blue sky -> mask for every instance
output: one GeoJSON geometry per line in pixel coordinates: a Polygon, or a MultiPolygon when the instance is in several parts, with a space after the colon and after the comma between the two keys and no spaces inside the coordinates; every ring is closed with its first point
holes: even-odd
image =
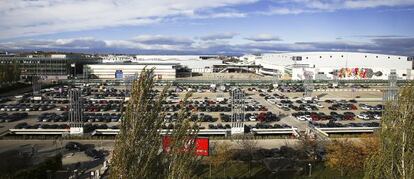
{"type": "Polygon", "coordinates": [[[96,53],[175,54],[236,54],[287,51],[354,51],[406,55],[414,55],[414,0],[269,0],[265,1],[255,0],[155,0],[149,1],[135,0],[102,0],[98,1],[76,0],[2,0],[0,6],[0,49],[17,51],[22,50],[66,51],[96,53]]]}

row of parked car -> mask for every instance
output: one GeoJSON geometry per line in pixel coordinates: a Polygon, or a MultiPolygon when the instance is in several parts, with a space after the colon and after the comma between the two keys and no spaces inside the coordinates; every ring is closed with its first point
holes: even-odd
{"type": "Polygon", "coordinates": [[[20,123],[16,124],[14,128],[17,129],[69,129],[69,125],[67,124],[38,124],[30,125],[25,122],[20,123]]]}
{"type": "Polygon", "coordinates": [[[118,122],[121,118],[121,114],[117,113],[84,113],[83,120],[85,122],[118,122]]]}
{"type": "Polygon", "coordinates": [[[381,120],[382,116],[382,112],[380,111],[364,111],[366,112],[361,112],[358,116],[357,114],[357,118],[364,120],[370,120],[374,119],[377,120],[381,120]]]}
{"type": "Polygon", "coordinates": [[[63,112],[62,114],[58,114],[54,112],[50,112],[46,113],[43,113],[38,116],[37,121],[40,122],[64,122],[68,121],[68,112],[63,112]]]}
{"type": "Polygon", "coordinates": [[[374,105],[362,104],[363,103],[359,104],[360,108],[364,110],[370,110],[379,111],[384,110],[384,106],[381,104],[374,105]]]}
{"type": "Polygon", "coordinates": [[[119,129],[119,125],[109,126],[105,124],[97,124],[87,123],[85,124],[84,125],[84,132],[86,133],[90,133],[97,129],[119,129]]]}
{"type": "Polygon", "coordinates": [[[198,113],[200,114],[192,114],[191,117],[191,121],[207,122],[216,122],[217,120],[217,118],[213,118],[211,115],[202,113],[198,113]]]}
{"type": "Polygon", "coordinates": [[[276,106],[277,106],[283,110],[286,111],[290,111],[292,109],[296,111],[316,111],[320,109],[318,108],[323,108],[323,106],[319,104],[303,104],[297,105],[286,103],[277,103],[276,106]]]}
{"type": "Polygon", "coordinates": [[[84,107],[84,111],[91,112],[105,112],[109,111],[116,112],[120,112],[122,108],[122,104],[110,104],[104,105],[98,104],[100,105],[90,104],[85,104],[84,107]]]}
{"type": "Polygon", "coordinates": [[[361,123],[350,123],[346,124],[338,123],[333,121],[329,121],[329,122],[325,124],[323,123],[317,123],[313,122],[312,124],[316,127],[321,128],[338,127],[378,127],[381,125],[377,122],[361,123]]]}
{"type": "Polygon", "coordinates": [[[230,124],[225,124],[225,125],[218,123],[220,124],[209,124],[208,127],[210,129],[230,129],[231,128],[230,124]]]}
{"type": "MultiPolygon", "coordinates": [[[[117,122],[121,119],[121,114],[117,113],[84,113],[83,117],[83,121],[86,122],[117,122]]],[[[52,112],[48,113],[43,113],[38,116],[37,121],[40,122],[67,122],[69,119],[68,112],[64,112],[61,114],[59,114],[52,112]]]]}
{"type": "Polygon", "coordinates": [[[291,126],[284,124],[275,124],[273,125],[267,124],[258,123],[254,126],[250,126],[250,125],[246,127],[252,128],[263,129],[276,129],[291,128],[291,126]]]}
{"type": "Polygon", "coordinates": [[[12,122],[20,120],[27,118],[28,114],[28,113],[23,112],[25,113],[14,113],[10,114],[6,113],[0,113],[0,122],[12,122]]]}
{"type": "Polygon", "coordinates": [[[289,86],[281,85],[283,86],[278,86],[278,88],[277,89],[282,92],[303,92],[305,91],[305,87],[304,89],[303,85],[299,85],[289,86]]]}
{"type": "Polygon", "coordinates": [[[356,110],[358,109],[354,104],[350,103],[335,103],[328,107],[328,109],[333,110],[356,110]]]}
{"type": "Polygon", "coordinates": [[[1,104],[0,107],[0,111],[44,111],[52,109],[56,107],[56,105],[52,104],[47,104],[49,105],[43,104],[24,104],[18,103],[20,104],[1,104]]]}
{"type": "Polygon", "coordinates": [[[256,113],[246,113],[245,115],[245,119],[251,121],[269,122],[275,122],[280,121],[280,118],[275,114],[269,111],[270,112],[262,112],[258,114],[256,113]]]}
{"type": "Polygon", "coordinates": [[[329,115],[322,112],[295,112],[297,113],[292,113],[292,117],[293,116],[297,119],[303,121],[315,121],[330,120],[335,121],[350,120],[354,120],[355,116],[356,115],[352,112],[345,112],[342,114],[340,114],[336,112],[331,112],[329,115]]]}
{"type": "Polygon", "coordinates": [[[65,99],[60,100],[52,99],[48,99],[36,100],[28,98],[24,98],[18,101],[20,103],[39,104],[43,104],[47,105],[52,104],[68,104],[69,102],[69,100],[65,99]]]}
{"type": "MultiPolygon", "coordinates": [[[[200,104],[196,105],[190,104],[186,106],[187,110],[197,111],[204,112],[230,112],[231,110],[231,104],[200,104]]],[[[179,105],[178,105],[174,107],[174,111],[179,110],[179,105]]],[[[168,109],[171,110],[171,108],[168,109]]]]}
{"type": "MultiPolygon", "coordinates": [[[[260,113],[245,113],[245,121],[252,121],[269,122],[275,122],[280,121],[280,119],[277,115],[272,113],[273,112],[262,112],[260,113]]],[[[220,113],[220,118],[222,122],[231,122],[231,115],[222,113],[220,113]]]]}

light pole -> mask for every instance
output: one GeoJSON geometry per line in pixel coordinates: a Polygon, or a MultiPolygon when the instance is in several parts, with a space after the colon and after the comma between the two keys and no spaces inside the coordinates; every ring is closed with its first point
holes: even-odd
{"type": "Polygon", "coordinates": [[[311,177],[312,173],[312,164],[310,163],[308,163],[309,169],[309,177],[311,177]]]}

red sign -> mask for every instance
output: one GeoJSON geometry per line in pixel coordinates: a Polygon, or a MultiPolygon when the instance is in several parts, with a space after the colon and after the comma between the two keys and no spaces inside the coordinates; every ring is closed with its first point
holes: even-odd
{"type": "Polygon", "coordinates": [[[195,142],[196,148],[196,154],[199,156],[208,156],[209,154],[209,139],[207,138],[197,138],[195,142]]]}
{"type": "MultiPolygon", "coordinates": [[[[196,137],[194,145],[195,144],[196,155],[199,156],[208,156],[209,154],[209,139],[207,138],[197,138],[196,137]]],[[[163,149],[165,152],[169,152],[170,150],[170,144],[171,140],[170,136],[163,136],[162,142],[163,144],[163,149]]],[[[184,150],[182,151],[186,151],[185,149],[189,147],[183,146],[184,150]]]]}

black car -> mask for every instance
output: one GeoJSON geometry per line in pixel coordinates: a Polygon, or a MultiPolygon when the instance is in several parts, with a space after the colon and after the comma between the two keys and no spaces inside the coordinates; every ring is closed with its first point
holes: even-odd
{"type": "Polygon", "coordinates": [[[83,145],[77,142],[68,142],[65,146],[66,149],[70,151],[75,151],[73,150],[80,151],[83,149],[83,145]]]}
{"type": "Polygon", "coordinates": [[[350,100],[348,101],[352,103],[356,103],[358,102],[354,99],[350,99],[352,100],[350,100]]]}
{"type": "Polygon", "coordinates": [[[96,160],[102,159],[104,157],[103,153],[94,149],[90,148],[90,149],[85,150],[85,154],[90,157],[94,158],[96,160]]]}

